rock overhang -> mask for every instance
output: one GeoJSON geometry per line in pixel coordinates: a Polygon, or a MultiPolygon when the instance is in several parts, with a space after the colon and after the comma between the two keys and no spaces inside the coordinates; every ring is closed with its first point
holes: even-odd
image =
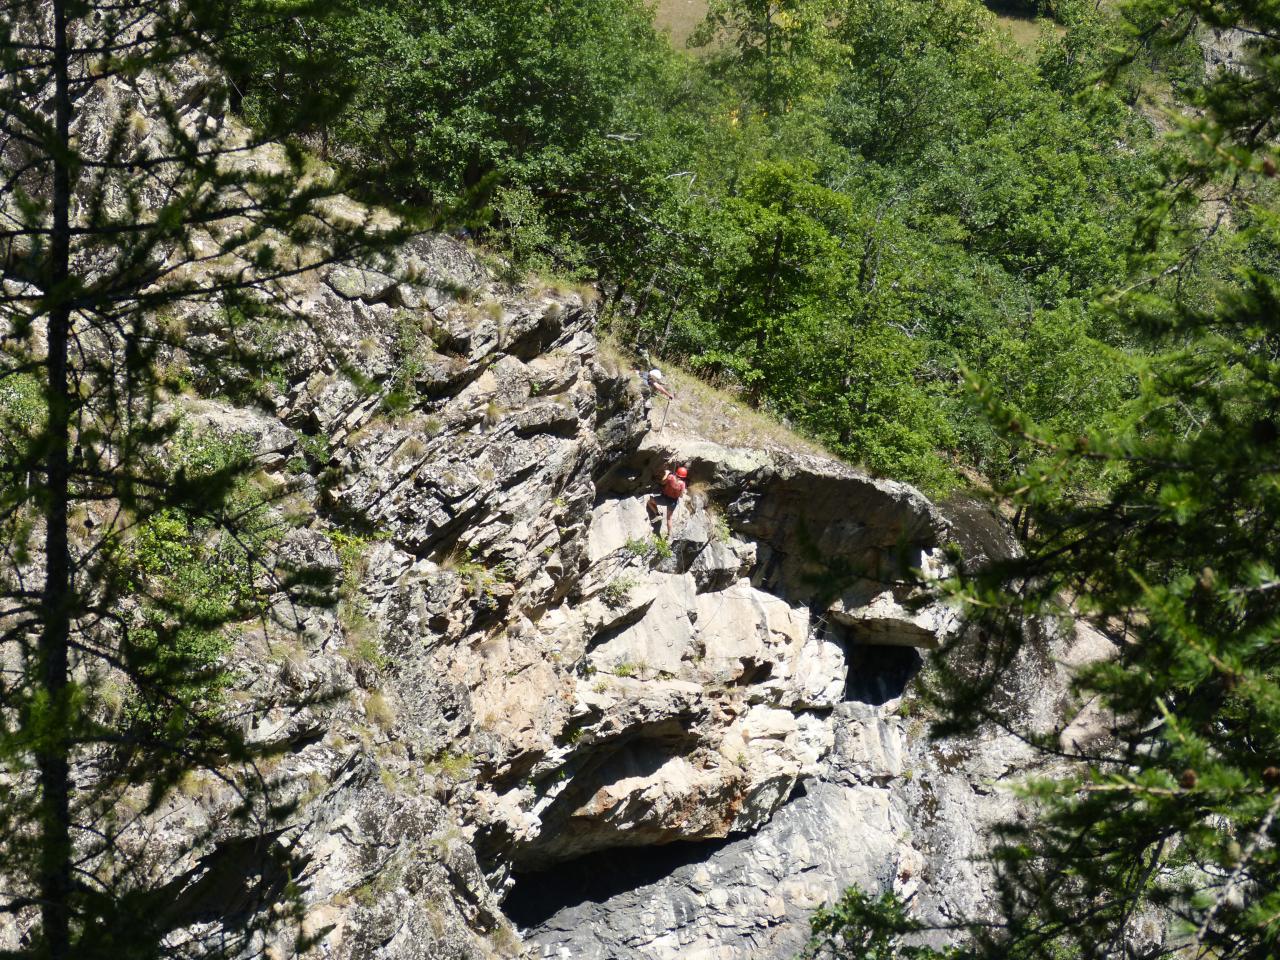
{"type": "Polygon", "coordinates": [[[822,588],[819,571],[824,567],[886,581],[905,580],[924,565],[924,556],[947,542],[950,523],[924,495],[908,484],[871,477],[846,464],[807,455],[721,446],[705,439],[648,433],[635,452],[601,482],[602,489],[633,495],[647,489],[666,464],[688,466],[690,489],[715,507],[731,529],[747,536],[789,565],[788,587],[797,600],[809,599],[822,588]]]}
{"type": "Polygon", "coordinates": [[[608,849],[730,837],[760,827],[784,804],[802,779],[818,776],[835,736],[830,713],[849,696],[849,649],[858,643],[937,647],[946,617],[943,605],[918,586],[912,571],[936,555],[949,526],[926,499],[910,486],[870,478],[843,464],[815,458],[723,447],[704,439],[647,436],[600,480],[586,535],[588,566],[578,590],[553,629],[576,652],[581,673],[567,736],[534,767],[528,807],[536,821],[506,853],[518,868],[533,871],[608,849]],[[664,549],[642,503],[663,465],[688,465],[690,485],[664,549]],[[685,703],[677,730],[664,722],[664,713],[677,703],[662,693],[667,689],[685,703]]]}

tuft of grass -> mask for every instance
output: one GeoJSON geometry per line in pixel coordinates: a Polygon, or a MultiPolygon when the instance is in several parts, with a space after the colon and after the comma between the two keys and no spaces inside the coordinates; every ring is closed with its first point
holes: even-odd
{"type": "MultiPolygon", "coordinates": [[[[470,327],[474,327],[485,321],[490,321],[501,324],[505,309],[499,300],[488,300],[482,303],[460,301],[463,305],[459,312],[465,323],[470,327]]],[[[498,339],[502,339],[500,334],[498,339]]]]}
{"type": "Polygon", "coordinates": [[[731,532],[726,515],[713,503],[708,500],[705,510],[711,521],[714,538],[721,543],[727,543],[731,537],[731,532]]]}
{"type": "Polygon", "coordinates": [[[426,446],[420,437],[411,435],[397,448],[393,455],[395,461],[415,460],[425,454],[426,446]]]}
{"type": "Polygon", "coordinates": [[[358,594],[361,583],[367,571],[367,551],[376,538],[366,537],[335,528],[325,533],[335,550],[342,566],[342,595],[349,598],[358,594]]]}
{"type": "Polygon", "coordinates": [[[366,664],[380,670],[384,669],[389,662],[380,645],[374,637],[367,635],[350,638],[345,651],[349,660],[354,663],[366,664]]]}
{"type": "Polygon", "coordinates": [[[453,782],[460,782],[470,777],[475,764],[475,757],[469,753],[444,750],[439,753],[424,765],[424,771],[429,775],[442,777],[453,782]]]}
{"type": "Polygon", "coordinates": [[[387,791],[394,794],[398,792],[400,784],[399,779],[394,772],[386,767],[379,767],[379,775],[382,782],[387,791]]]}
{"type": "Polygon", "coordinates": [[[409,390],[396,388],[389,391],[382,397],[381,406],[386,413],[393,417],[404,416],[413,410],[416,399],[409,390]]]}
{"type": "Polygon", "coordinates": [[[381,691],[374,691],[367,698],[365,702],[365,712],[367,719],[385,733],[389,733],[394,727],[396,720],[395,711],[381,691]]]}
{"type": "Polygon", "coordinates": [[[462,582],[468,596],[482,599],[491,595],[495,584],[509,582],[511,572],[506,563],[500,563],[490,568],[473,557],[471,549],[469,547],[451,552],[441,563],[442,569],[456,573],[462,582]]]}

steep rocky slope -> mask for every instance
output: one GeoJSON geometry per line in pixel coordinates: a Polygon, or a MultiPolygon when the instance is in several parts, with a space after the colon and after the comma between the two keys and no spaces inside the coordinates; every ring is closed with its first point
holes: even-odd
{"type": "MultiPolygon", "coordinates": [[[[279,564],[336,583],[304,603],[281,596],[274,626],[241,645],[241,667],[262,691],[340,692],[332,701],[268,717],[255,733],[296,743],[272,776],[303,803],[288,832],[309,863],[300,880],[321,956],[406,958],[517,955],[580,957],[789,957],[803,940],[807,913],[851,883],[899,889],[934,919],[981,907],[981,825],[1014,809],[1002,785],[1032,761],[1015,739],[994,734],[977,743],[932,743],[909,695],[922,655],[956,627],[954,614],[910,584],[912,569],[942,572],[939,547],[976,529],[971,515],[953,523],[916,491],[815,457],[720,447],[709,439],[651,429],[628,372],[598,353],[591,308],[574,292],[500,286],[466,247],[442,236],[418,238],[399,257],[421,284],[374,270],[339,268],[295,281],[291,294],[311,325],[275,347],[288,385],[273,415],[191,397],[175,401],[198,430],[252,437],[268,476],[295,491],[281,507],[303,522],[285,537],[279,564]],[[656,471],[674,460],[690,466],[692,487],[669,542],[654,536],[642,504],[656,471]],[[371,383],[411,382],[412,403],[392,416],[379,393],[356,388],[351,371],[371,383]],[[323,474],[297,476],[302,453],[319,449],[323,474]]],[[[1028,666],[1025,690],[1009,691],[1052,723],[1062,669],[1048,659],[1028,666]]],[[[207,782],[175,799],[166,830],[191,830],[226,798],[207,782]]],[[[975,511],[990,540],[971,549],[1007,549],[996,526],[975,511]]]]}
{"type": "MultiPolygon", "coordinates": [[[[982,825],[1018,811],[1004,787],[1035,760],[1015,738],[992,731],[973,743],[933,743],[910,688],[928,653],[958,627],[953,613],[915,585],[914,570],[942,576],[941,546],[956,539],[972,554],[1013,548],[982,510],[941,511],[917,491],[811,455],[733,447],[649,423],[630,372],[599,352],[592,305],[571,289],[500,283],[469,247],[444,236],[421,236],[401,249],[386,270],[341,266],[291,277],[275,292],[308,322],[259,334],[278,389],[271,409],[237,407],[218,396],[225,384],[178,349],[164,362],[189,370],[195,389],[168,402],[197,435],[251,443],[283,537],[273,564],[316,585],[301,595],[280,593],[268,619],[242,628],[232,667],[246,687],[281,706],[253,720],[251,737],[290,746],[264,773],[296,810],[272,840],[305,864],[297,876],[316,955],[341,960],[519,956],[607,958],[787,958],[803,943],[807,914],[851,883],[900,891],[928,920],[971,915],[983,906],[982,825]],[[668,542],[650,527],[641,501],[664,463],[688,464],[693,484],[668,542]]],[[[262,848],[240,843],[222,817],[236,799],[216,777],[195,775],[154,817],[148,843],[175,852],[212,824],[213,844],[182,855],[193,918],[243,911],[245,877],[261,898],[280,888],[262,848]]],[[[1050,635],[1005,692],[1047,727],[1061,712],[1068,639],[1050,635]]],[[[217,315],[196,306],[180,317],[193,341],[220,333],[217,315]]],[[[21,922],[0,926],[0,947],[19,943],[21,922]]],[[[285,934],[267,954],[291,955],[285,934]]]]}

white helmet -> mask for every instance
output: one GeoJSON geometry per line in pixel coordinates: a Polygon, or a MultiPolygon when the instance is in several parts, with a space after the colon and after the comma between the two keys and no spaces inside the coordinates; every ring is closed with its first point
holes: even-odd
{"type": "Polygon", "coordinates": [[[662,380],[663,378],[662,372],[658,369],[653,369],[649,371],[649,378],[656,380],[662,380]]]}

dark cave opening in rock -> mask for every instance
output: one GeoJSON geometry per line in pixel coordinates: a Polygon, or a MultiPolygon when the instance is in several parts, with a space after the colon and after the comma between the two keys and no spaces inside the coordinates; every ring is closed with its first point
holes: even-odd
{"type": "Polygon", "coordinates": [[[514,883],[503,903],[503,910],[511,921],[523,931],[538,927],[562,911],[587,902],[600,903],[631,890],[658,882],[681,867],[706,860],[731,840],[679,841],[654,846],[618,848],[597,852],[557,864],[545,870],[514,873],[514,883]]]}
{"type": "Polygon", "coordinates": [[[923,658],[916,648],[908,646],[853,644],[847,648],[848,671],[844,699],[878,706],[903,694],[909,682],[915,677],[923,663],[923,658]]]}

